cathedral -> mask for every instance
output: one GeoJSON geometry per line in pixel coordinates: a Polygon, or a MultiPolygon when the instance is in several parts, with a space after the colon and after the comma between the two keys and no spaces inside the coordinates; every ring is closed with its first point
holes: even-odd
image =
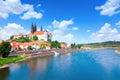
{"type": "Polygon", "coordinates": [[[37,26],[32,24],[31,27],[31,33],[29,33],[29,37],[37,36],[38,38],[38,40],[42,40],[46,41],[51,40],[52,36],[52,35],[49,31],[45,30],[45,32],[42,27],[42,25],[39,31],[37,31],[37,26]]]}
{"type": "Polygon", "coordinates": [[[13,39],[21,37],[21,36],[28,37],[31,39],[34,37],[32,36],[37,36],[39,41],[40,40],[48,41],[52,39],[52,33],[46,30],[43,30],[42,25],[40,29],[41,30],[37,30],[37,28],[36,24],[32,24],[31,26],[31,30],[29,34],[24,34],[26,35],[22,34],[14,35],[13,39]]]}

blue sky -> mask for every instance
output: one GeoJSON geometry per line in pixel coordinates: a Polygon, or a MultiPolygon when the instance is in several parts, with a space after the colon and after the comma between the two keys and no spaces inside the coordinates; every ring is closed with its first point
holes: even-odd
{"type": "Polygon", "coordinates": [[[53,35],[53,40],[56,40],[69,43],[75,43],[73,42],[80,43],[85,43],[96,42],[120,40],[120,0],[1,0],[0,3],[0,31],[1,37],[0,35],[0,40],[7,39],[12,35],[14,34],[25,33],[29,33],[32,22],[36,24],[38,29],[41,27],[39,26],[43,26],[44,29],[48,29],[53,35]]]}

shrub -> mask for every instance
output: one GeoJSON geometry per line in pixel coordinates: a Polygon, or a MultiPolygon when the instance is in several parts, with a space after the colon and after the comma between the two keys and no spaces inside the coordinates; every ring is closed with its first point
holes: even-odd
{"type": "Polygon", "coordinates": [[[8,57],[9,53],[11,49],[11,47],[10,42],[2,42],[0,46],[0,55],[4,58],[8,57]]]}

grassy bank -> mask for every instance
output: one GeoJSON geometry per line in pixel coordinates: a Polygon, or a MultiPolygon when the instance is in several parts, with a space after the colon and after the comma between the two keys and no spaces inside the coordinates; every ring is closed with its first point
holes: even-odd
{"type": "Polygon", "coordinates": [[[1,66],[12,63],[16,62],[23,59],[27,58],[27,56],[23,55],[25,56],[21,55],[23,56],[17,56],[5,58],[0,58],[0,66],[1,66]]]}

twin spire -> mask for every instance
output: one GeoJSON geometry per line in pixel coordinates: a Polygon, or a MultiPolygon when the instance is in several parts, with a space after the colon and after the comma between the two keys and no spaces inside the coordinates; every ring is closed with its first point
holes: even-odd
{"type": "MultiPolygon", "coordinates": [[[[35,23],[34,25],[32,22],[31,28],[31,32],[32,34],[37,31],[37,27],[35,23]]],[[[42,33],[43,29],[42,26],[41,26],[40,30],[42,33]]]]}

